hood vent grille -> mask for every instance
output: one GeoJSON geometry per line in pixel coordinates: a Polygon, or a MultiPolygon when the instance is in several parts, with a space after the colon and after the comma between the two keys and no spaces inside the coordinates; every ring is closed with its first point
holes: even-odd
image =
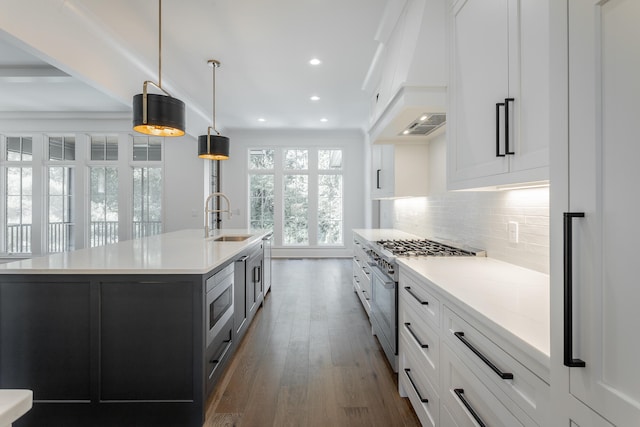
{"type": "Polygon", "coordinates": [[[446,113],[425,113],[412,122],[399,134],[400,136],[413,135],[425,136],[428,135],[436,130],[446,123],[446,113]]]}

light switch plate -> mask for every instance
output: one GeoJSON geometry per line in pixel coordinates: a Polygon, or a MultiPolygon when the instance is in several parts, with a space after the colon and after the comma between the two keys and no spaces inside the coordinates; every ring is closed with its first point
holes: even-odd
{"type": "Polygon", "coordinates": [[[514,221],[509,221],[508,224],[508,239],[509,243],[518,243],[519,237],[519,226],[518,222],[514,221]]]}

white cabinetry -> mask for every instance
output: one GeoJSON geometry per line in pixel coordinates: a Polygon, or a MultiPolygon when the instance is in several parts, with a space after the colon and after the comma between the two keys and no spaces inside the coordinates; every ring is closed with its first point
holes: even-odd
{"type": "Polygon", "coordinates": [[[372,189],[371,198],[376,199],[387,198],[427,196],[428,192],[428,145],[424,142],[414,144],[380,145],[372,145],[372,189]]]}
{"type": "Polygon", "coordinates": [[[450,15],[450,71],[448,133],[448,184],[451,189],[474,188],[544,180],[548,179],[548,110],[549,106],[548,33],[548,1],[536,0],[454,0],[450,15]]]}
{"type": "Polygon", "coordinates": [[[426,426],[475,426],[479,425],[511,427],[516,426],[548,426],[549,386],[529,369],[524,362],[527,358],[525,351],[514,346],[505,345],[505,339],[493,330],[496,326],[468,313],[456,299],[450,297],[434,284],[401,266],[399,284],[399,357],[400,365],[398,381],[400,395],[408,397],[422,424],[426,426]]]}
{"type": "Polygon", "coordinates": [[[352,269],[353,267],[353,287],[368,315],[370,315],[371,281],[371,273],[369,265],[367,263],[367,258],[363,248],[363,243],[356,238],[354,238],[354,252],[352,269]]]}
{"type": "Polygon", "coordinates": [[[640,238],[637,219],[640,208],[637,186],[640,181],[640,145],[637,140],[637,123],[640,116],[640,84],[640,55],[635,40],[640,40],[640,3],[636,0],[573,0],[560,2],[554,11],[558,16],[554,30],[558,40],[557,55],[554,59],[554,74],[560,76],[553,83],[557,94],[553,136],[558,135],[553,141],[551,204],[552,358],[552,381],[558,425],[603,425],[600,416],[619,427],[640,425],[640,344],[637,339],[640,293],[635,262],[631,259],[640,238]]]}

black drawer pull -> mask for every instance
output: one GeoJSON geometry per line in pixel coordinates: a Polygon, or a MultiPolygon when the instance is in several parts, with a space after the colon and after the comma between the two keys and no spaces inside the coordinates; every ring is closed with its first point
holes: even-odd
{"type": "Polygon", "coordinates": [[[428,301],[422,301],[411,289],[411,287],[404,287],[405,290],[415,299],[421,304],[423,305],[427,305],[429,304],[428,301]]]}
{"type": "Polygon", "coordinates": [[[501,378],[506,380],[507,379],[513,379],[513,373],[504,373],[497,367],[485,356],[478,350],[468,341],[464,337],[464,332],[454,332],[454,335],[461,341],[474,353],[501,378]]]}
{"type": "Polygon", "coordinates": [[[418,337],[411,328],[411,324],[409,322],[405,322],[404,325],[405,327],[410,333],[414,339],[418,344],[421,348],[427,348],[429,347],[428,344],[423,344],[418,337]]]}
{"type": "Polygon", "coordinates": [[[365,300],[369,301],[370,299],[367,295],[366,290],[363,289],[362,292],[364,294],[365,300]]]}
{"type": "Polygon", "coordinates": [[[224,340],[223,343],[227,343],[227,344],[217,358],[211,359],[209,363],[214,364],[218,364],[224,357],[229,349],[233,340],[229,339],[228,340],[224,340]]]}
{"type": "Polygon", "coordinates": [[[460,388],[456,388],[454,391],[459,400],[460,400],[469,412],[480,427],[487,427],[487,426],[469,403],[464,396],[464,390],[460,388]]]}
{"type": "Polygon", "coordinates": [[[416,386],[414,382],[409,374],[410,373],[410,369],[409,368],[405,368],[404,370],[406,375],[415,391],[419,398],[422,403],[428,403],[428,399],[422,397],[421,393],[420,392],[416,386]]]}

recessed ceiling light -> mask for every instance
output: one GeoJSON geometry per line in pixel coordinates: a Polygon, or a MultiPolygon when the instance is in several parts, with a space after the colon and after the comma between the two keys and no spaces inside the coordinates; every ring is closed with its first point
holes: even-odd
{"type": "Polygon", "coordinates": [[[266,122],[266,119],[261,117],[262,118],[258,118],[258,121],[261,122],[266,122]]]}
{"type": "Polygon", "coordinates": [[[328,119],[326,118],[321,118],[320,121],[323,122],[328,122],[328,119]]]}
{"type": "Polygon", "coordinates": [[[317,58],[312,58],[309,62],[309,64],[316,66],[321,64],[321,61],[317,58]]]}
{"type": "Polygon", "coordinates": [[[320,97],[316,95],[314,95],[310,97],[311,102],[312,101],[316,101],[320,100],[320,97]]]}
{"type": "Polygon", "coordinates": [[[405,130],[401,133],[404,135],[408,135],[410,132],[409,130],[405,130]]]}
{"type": "Polygon", "coordinates": [[[422,115],[419,119],[421,121],[425,121],[428,117],[428,115],[424,114],[426,115],[422,115]]]}

